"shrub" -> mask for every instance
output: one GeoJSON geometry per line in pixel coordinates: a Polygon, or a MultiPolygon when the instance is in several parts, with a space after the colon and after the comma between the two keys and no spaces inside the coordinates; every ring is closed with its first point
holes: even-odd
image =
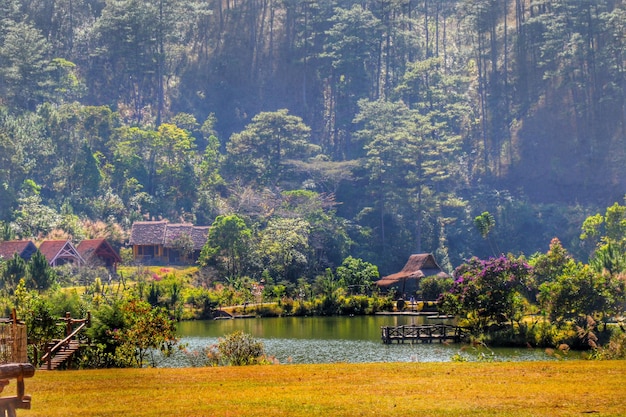
{"type": "Polygon", "coordinates": [[[626,359],[626,332],[622,331],[615,331],[612,335],[609,343],[604,346],[594,349],[593,354],[589,356],[592,359],[611,360],[618,359],[626,359]]]}
{"type": "Polygon", "coordinates": [[[389,311],[393,310],[393,298],[390,296],[382,296],[374,294],[370,301],[369,308],[367,312],[369,314],[373,314],[377,312],[384,311],[389,311]]]}
{"type": "Polygon", "coordinates": [[[311,315],[312,311],[311,303],[303,300],[299,300],[301,301],[296,301],[294,304],[293,315],[296,316],[304,316],[311,315]]]}
{"type": "Polygon", "coordinates": [[[419,284],[419,287],[423,300],[435,300],[439,299],[442,294],[447,291],[453,286],[454,282],[452,278],[442,278],[435,276],[427,277],[422,279],[419,284]]]}
{"type": "Polygon", "coordinates": [[[239,366],[263,363],[265,358],[264,346],[261,342],[257,340],[251,335],[240,331],[236,331],[219,340],[217,346],[220,362],[226,365],[239,366]]]}
{"type": "Polygon", "coordinates": [[[254,307],[254,311],[257,316],[264,317],[277,317],[281,316],[282,311],[281,307],[273,304],[265,304],[263,305],[258,305],[254,307]]]}
{"type": "Polygon", "coordinates": [[[340,297],[340,314],[345,315],[361,315],[366,314],[369,307],[369,300],[367,296],[359,295],[347,297],[340,297]]]}

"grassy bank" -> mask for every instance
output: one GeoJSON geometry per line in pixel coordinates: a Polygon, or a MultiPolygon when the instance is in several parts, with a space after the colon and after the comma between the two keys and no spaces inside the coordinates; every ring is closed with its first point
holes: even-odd
{"type": "MultiPolygon", "coordinates": [[[[34,378],[26,380],[26,393],[32,395],[32,410],[18,410],[18,417],[93,416],[273,416],[463,416],[471,415],[492,416],[569,416],[589,414],[601,416],[626,416],[626,361],[567,361],[561,362],[488,363],[411,363],[296,365],[171,369],[133,369],[51,372],[37,371],[34,378]]],[[[13,392],[7,387],[5,394],[13,392]]]]}

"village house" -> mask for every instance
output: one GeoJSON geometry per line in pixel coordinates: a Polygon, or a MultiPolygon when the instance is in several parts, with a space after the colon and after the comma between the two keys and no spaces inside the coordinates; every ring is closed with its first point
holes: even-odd
{"type": "Polygon", "coordinates": [[[50,265],[54,267],[69,264],[73,264],[81,267],[85,262],[78,252],[75,246],[71,242],[70,240],[47,240],[42,242],[38,249],[45,257],[50,265]]]}
{"type": "Polygon", "coordinates": [[[35,245],[32,241],[0,241],[0,260],[7,260],[13,258],[15,253],[20,257],[26,261],[30,260],[31,256],[37,251],[37,247],[35,245]]]}
{"type": "Polygon", "coordinates": [[[209,226],[195,226],[189,223],[170,223],[166,220],[161,221],[143,221],[133,223],[129,243],[132,248],[134,259],[144,262],[162,262],[166,263],[187,262],[197,260],[203,247],[207,240],[209,226]]]}
{"type": "Polygon", "coordinates": [[[101,265],[114,272],[117,270],[117,267],[122,261],[121,257],[114,248],[110,245],[106,239],[87,239],[80,242],[76,247],[79,254],[88,265],[100,266],[101,265]]]}
{"type": "Polygon", "coordinates": [[[0,260],[7,260],[12,258],[16,254],[26,261],[29,261],[33,254],[38,250],[43,254],[48,262],[52,266],[59,266],[70,263],[79,266],[87,264],[96,266],[101,265],[115,272],[118,264],[122,262],[121,258],[115,249],[110,245],[106,239],[86,239],[75,246],[68,240],[47,240],[41,243],[39,249],[31,240],[13,241],[0,241],[0,260]]]}

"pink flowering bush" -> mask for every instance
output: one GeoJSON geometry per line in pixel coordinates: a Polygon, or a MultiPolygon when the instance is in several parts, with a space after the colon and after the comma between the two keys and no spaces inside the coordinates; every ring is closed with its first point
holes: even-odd
{"type": "Polygon", "coordinates": [[[483,260],[473,257],[457,268],[454,273],[455,280],[451,289],[441,297],[441,308],[443,312],[467,318],[475,331],[481,332],[491,323],[513,322],[520,319],[524,312],[525,296],[528,292],[528,281],[531,271],[531,267],[521,259],[503,255],[499,257],[483,260]]]}

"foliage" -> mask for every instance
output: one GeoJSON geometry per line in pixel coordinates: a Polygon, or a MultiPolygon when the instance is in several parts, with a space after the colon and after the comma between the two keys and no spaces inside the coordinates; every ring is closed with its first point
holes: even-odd
{"type": "MultiPolygon", "coordinates": [[[[495,218],[491,213],[487,212],[483,212],[482,214],[474,218],[474,224],[480,233],[483,239],[488,239],[490,233],[495,226],[495,218]]],[[[491,241],[489,241],[491,246],[491,241]]]]}
{"type": "Polygon", "coordinates": [[[35,348],[33,353],[37,351],[37,357],[30,358],[34,364],[38,364],[41,357],[45,353],[47,345],[55,338],[57,338],[63,334],[63,329],[57,326],[57,321],[53,311],[53,306],[50,300],[43,298],[40,294],[35,291],[28,291],[24,283],[22,279],[15,290],[16,302],[16,309],[18,316],[23,319],[26,324],[27,333],[29,344],[35,348]]]}
{"type": "Polygon", "coordinates": [[[265,362],[265,354],[263,344],[251,335],[240,331],[237,331],[219,339],[216,348],[218,355],[218,362],[225,365],[238,366],[251,365],[265,362]]]}
{"type": "Polygon", "coordinates": [[[566,266],[573,258],[562,245],[558,238],[554,238],[550,243],[550,248],[546,254],[537,254],[531,257],[529,262],[533,268],[533,270],[535,281],[534,285],[537,287],[546,282],[551,282],[556,280],[558,276],[562,275],[566,266]]]}
{"type": "Polygon", "coordinates": [[[207,242],[203,247],[198,263],[202,266],[206,266],[213,263],[218,264],[223,272],[228,276],[233,278],[239,276],[245,269],[245,257],[250,248],[251,244],[252,231],[246,224],[243,218],[235,214],[223,215],[217,217],[209,230],[207,242]]]}
{"type": "Polygon", "coordinates": [[[590,356],[590,359],[609,360],[626,359],[626,333],[621,325],[619,330],[615,330],[612,334],[609,342],[605,345],[594,349],[590,356]]]}
{"type": "Polygon", "coordinates": [[[304,158],[313,155],[319,148],[309,142],[310,128],[306,126],[300,117],[289,115],[287,109],[282,109],[275,112],[263,112],[253,117],[250,124],[241,132],[232,135],[227,146],[228,159],[226,164],[235,169],[235,176],[239,176],[243,179],[257,183],[261,185],[271,184],[283,178],[285,161],[289,159],[304,158]]]}
{"type": "Polygon", "coordinates": [[[366,262],[361,259],[354,258],[349,256],[342,262],[341,266],[337,267],[336,274],[341,283],[347,290],[348,294],[368,294],[374,281],[376,281],[379,277],[378,268],[370,263],[366,262]]]}
{"type": "Polygon", "coordinates": [[[521,258],[517,259],[510,255],[483,260],[473,257],[454,271],[455,282],[449,292],[443,294],[441,310],[446,313],[460,314],[469,319],[474,331],[481,333],[486,330],[488,325],[493,322],[497,323],[519,321],[524,313],[523,295],[527,289],[527,280],[531,271],[530,266],[521,258]]]}
{"type": "MultiPolygon", "coordinates": [[[[126,325],[121,301],[115,301],[111,303],[102,305],[92,313],[92,325],[88,328],[87,333],[95,345],[100,346],[101,358],[107,355],[111,358],[114,357],[117,347],[121,345],[121,340],[114,337],[115,333],[113,333],[113,329],[123,329],[126,325]]],[[[105,363],[107,367],[119,364],[110,360],[105,363]]]]}
{"type": "Polygon", "coordinates": [[[307,266],[309,243],[308,239],[310,232],[310,224],[304,219],[276,218],[269,221],[267,227],[261,232],[257,248],[258,255],[265,268],[269,270],[271,275],[279,278],[291,281],[295,281],[307,266]]]}
{"type": "Polygon", "coordinates": [[[622,280],[603,275],[593,270],[590,266],[570,260],[565,266],[563,272],[554,281],[543,283],[540,287],[539,301],[552,320],[559,322],[571,320],[581,325],[585,324],[589,316],[605,321],[612,317],[618,316],[623,311],[624,299],[624,284],[622,280]]]}
{"type": "Polygon", "coordinates": [[[605,272],[612,276],[615,276],[626,271],[626,206],[622,206],[615,202],[613,205],[607,208],[604,216],[598,214],[587,217],[583,223],[580,237],[582,241],[590,241],[596,244],[590,259],[590,263],[595,270],[601,273],[605,272]]]}
{"type": "Polygon", "coordinates": [[[116,365],[142,367],[147,364],[156,366],[155,357],[153,351],[158,350],[165,354],[169,353],[177,342],[174,323],[169,317],[167,311],[159,307],[153,307],[147,302],[135,299],[130,299],[123,302],[117,302],[110,306],[104,306],[95,316],[97,323],[91,331],[95,342],[101,342],[105,347],[105,351],[114,356],[116,365]]]}
{"type": "Polygon", "coordinates": [[[28,263],[26,268],[27,286],[30,288],[36,289],[40,291],[44,291],[51,287],[55,281],[56,277],[56,273],[50,265],[44,255],[40,251],[36,251],[32,256],[28,263]]]}
{"type": "Polygon", "coordinates": [[[2,280],[3,287],[9,291],[13,289],[21,279],[25,277],[27,266],[27,264],[22,257],[20,257],[16,252],[12,258],[2,263],[2,268],[0,268],[2,280]]]}
{"type": "Polygon", "coordinates": [[[446,292],[450,290],[454,283],[453,278],[443,278],[434,276],[432,277],[426,277],[420,280],[419,285],[419,293],[421,293],[421,298],[424,300],[437,300],[446,292]]]}

